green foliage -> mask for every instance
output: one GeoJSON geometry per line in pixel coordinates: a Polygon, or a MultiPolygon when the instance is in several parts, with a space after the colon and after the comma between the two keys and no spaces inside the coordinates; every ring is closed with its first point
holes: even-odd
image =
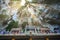
{"type": "Polygon", "coordinates": [[[32,3],[37,3],[38,0],[32,0],[32,3]]]}
{"type": "Polygon", "coordinates": [[[28,22],[23,22],[22,25],[23,30],[27,24],[28,26],[28,22]]]}
{"type": "Polygon", "coordinates": [[[6,14],[7,10],[3,9],[5,10],[2,10],[2,14],[6,14]]]}
{"type": "Polygon", "coordinates": [[[10,31],[12,28],[17,28],[18,26],[18,22],[15,22],[13,19],[8,25],[6,28],[6,31],[10,31]]]}
{"type": "Polygon", "coordinates": [[[9,15],[0,14],[0,20],[4,20],[9,17],[7,16],[9,15]]]}
{"type": "Polygon", "coordinates": [[[44,0],[44,3],[51,4],[56,3],[60,3],[60,0],[44,0]]]}
{"type": "Polygon", "coordinates": [[[0,5],[0,11],[2,9],[0,5]]]}
{"type": "Polygon", "coordinates": [[[19,0],[10,0],[13,1],[21,1],[19,0]]]}

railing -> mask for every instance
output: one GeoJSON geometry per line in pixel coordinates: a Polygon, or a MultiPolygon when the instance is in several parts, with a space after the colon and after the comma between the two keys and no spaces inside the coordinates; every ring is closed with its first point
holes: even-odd
{"type": "Polygon", "coordinates": [[[5,34],[7,35],[0,35],[0,40],[60,40],[60,35],[49,34],[41,35],[9,35],[5,34]]]}

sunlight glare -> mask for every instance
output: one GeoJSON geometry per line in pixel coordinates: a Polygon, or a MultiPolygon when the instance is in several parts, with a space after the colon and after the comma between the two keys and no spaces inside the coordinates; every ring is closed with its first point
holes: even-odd
{"type": "Polygon", "coordinates": [[[25,0],[21,0],[21,6],[24,6],[26,2],[25,0]]]}

